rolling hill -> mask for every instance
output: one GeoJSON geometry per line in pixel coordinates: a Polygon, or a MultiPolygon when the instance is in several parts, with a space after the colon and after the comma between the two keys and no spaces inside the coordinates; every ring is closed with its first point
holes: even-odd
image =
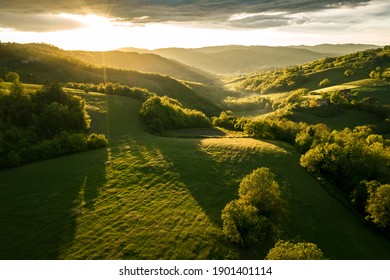
{"type": "Polygon", "coordinates": [[[211,75],[200,70],[183,64],[174,60],[165,58],[158,55],[145,53],[112,51],[106,52],[69,51],[65,52],[71,56],[88,63],[96,65],[129,70],[134,70],[143,72],[160,73],[158,74],[168,75],[178,79],[206,83],[216,83],[216,78],[211,75]]]}
{"type": "Polygon", "coordinates": [[[278,180],[283,186],[283,196],[289,201],[289,221],[283,225],[284,238],[310,241],[317,243],[329,259],[387,259],[390,248],[388,241],[370,230],[342,205],[323,189],[320,181],[310,175],[298,164],[299,154],[292,146],[278,141],[264,141],[245,138],[172,138],[155,136],[145,132],[139,120],[140,101],[125,97],[90,93],[74,92],[86,99],[92,121],[92,132],[105,133],[109,139],[109,147],[35,163],[0,172],[0,222],[0,259],[242,259],[259,259],[264,257],[272,241],[255,245],[250,249],[241,249],[229,242],[222,234],[220,215],[225,204],[236,197],[239,183],[243,177],[257,167],[264,166],[271,168],[278,176],[278,180]]]}
{"type": "MultiPolygon", "coordinates": [[[[161,96],[165,95],[177,99],[187,107],[200,110],[210,115],[218,113],[220,110],[218,103],[228,93],[221,87],[219,82],[211,82],[213,78],[207,78],[210,84],[188,81],[181,81],[177,79],[156,73],[148,73],[139,71],[97,66],[83,61],[72,56],[67,52],[53,46],[44,44],[24,44],[2,43],[0,46],[0,76],[4,77],[6,73],[11,71],[16,72],[20,75],[23,82],[30,83],[43,83],[53,81],[57,81],[63,83],[69,82],[90,83],[103,83],[107,82],[124,84],[133,87],[137,87],[144,88],[161,96]]],[[[170,69],[179,64],[170,63],[169,60],[152,55],[152,60],[158,59],[172,66],[170,69]]],[[[141,56],[139,62],[148,56],[141,56]]],[[[182,67],[188,69],[183,64],[182,67]]]]}
{"type": "Polygon", "coordinates": [[[157,49],[152,51],[146,50],[129,48],[119,49],[123,51],[133,51],[157,54],[164,57],[170,58],[206,71],[218,74],[244,73],[263,68],[270,68],[287,66],[305,63],[310,61],[328,56],[347,54],[353,51],[363,50],[377,47],[372,45],[356,45],[349,44],[345,45],[329,45],[307,46],[272,47],[266,46],[237,46],[235,45],[227,46],[207,47],[194,49],[174,48],[157,49]]]}

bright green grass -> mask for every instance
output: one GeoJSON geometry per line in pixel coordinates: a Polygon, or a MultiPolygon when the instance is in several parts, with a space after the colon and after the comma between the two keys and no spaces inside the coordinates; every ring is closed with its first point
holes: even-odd
{"type": "Polygon", "coordinates": [[[255,168],[266,165],[276,173],[289,203],[290,216],[284,227],[284,238],[316,242],[329,258],[344,259],[389,259],[390,244],[363,226],[358,219],[324,191],[319,182],[298,165],[299,155],[293,147],[279,142],[267,142],[244,138],[225,138],[193,139],[158,137],[144,132],[138,118],[140,102],[126,97],[110,96],[89,93],[85,95],[93,122],[92,131],[106,133],[110,141],[108,149],[101,149],[35,163],[0,172],[0,259],[192,259],[263,258],[272,243],[260,244],[246,250],[241,250],[226,240],[221,233],[220,213],[227,202],[235,198],[240,180],[255,168]]]}

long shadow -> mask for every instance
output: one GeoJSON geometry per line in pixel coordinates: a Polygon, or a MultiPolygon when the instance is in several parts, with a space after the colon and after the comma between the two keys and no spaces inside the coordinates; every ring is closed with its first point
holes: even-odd
{"type": "Polygon", "coordinates": [[[99,193],[99,188],[104,184],[106,176],[105,163],[107,159],[107,150],[103,148],[34,163],[0,172],[0,259],[61,259],[61,254],[74,239],[76,228],[76,220],[79,214],[85,207],[92,208],[99,193]]]}
{"type": "Polygon", "coordinates": [[[54,159],[0,172],[0,259],[57,259],[61,257],[61,249],[74,239],[77,215],[84,203],[92,208],[92,201],[96,196],[98,188],[105,178],[105,172],[104,163],[107,157],[105,149],[88,152],[54,159]]]}

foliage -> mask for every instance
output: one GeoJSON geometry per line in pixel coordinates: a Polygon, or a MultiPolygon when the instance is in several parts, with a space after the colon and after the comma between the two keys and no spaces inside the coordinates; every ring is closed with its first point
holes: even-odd
{"type": "Polygon", "coordinates": [[[93,133],[89,135],[88,136],[86,140],[88,149],[92,149],[106,146],[108,145],[108,141],[104,134],[99,134],[93,133]]]}
{"type": "MultiPolygon", "coordinates": [[[[90,119],[85,108],[85,101],[77,96],[64,92],[59,84],[46,85],[42,89],[35,92],[25,90],[20,83],[14,83],[8,92],[0,92],[0,168],[12,167],[25,163],[57,156],[86,150],[88,141],[84,135],[90,125],[90,119]]],[[[103,141],[104,136],[100,136],[98,141],[88,147],[96,147],[105,146],[107,143],[103,141]]],[[[89,141],[93,141],[92,137],[89,141]]]]}
{"type": "Polygon", "coordinates": [[[308,124],[302,123],[296,123],[285,118],[267,118],[259,120],[248,121],[244,127],[244,132],[246,132],[249,136],[260,139],[275,139],[283,141],[294,144],[296,136],[301,130],[306,128],[308,124]]]}
{"type": "Polygon", "coordinates": [[[248,76],[241,82],[239,86],[245,90],[256,91],[262,93],[267,93],[281,91],[288,91],[296,88],[303,83],[306,79],[301,69],[297,68],[285,68],[281,70],[270,71],[266,71],[252,75],[248,76]]]}
{"type": "Polygon", "coordinates": [[[322,88],[330,86],[331,84],[330,80],[327,78],[324,79],[320,82],[318,86],[322,88]]]}
{"type": "Polygon", "coordinates": [[[70,82],[66,83],[66,87],[71,88],[83,90],[88,93],[89,92],[95,92],[107,94],[117,95],[130,97],[144,101],[145,101],[150,97],[155,96],[155,94],[148,91],[147,89],[135,87],[130,87],[126,85],[122,85],[118,83],[109,83],[111,82],[105,83],[96,84],[86,83],[78,83],[70,82]]]}
{"type": "Polygon", "coordinates": [[[371,71],[369,75],[371,79],[372,78],[378,80],[380,80],[381,79],[382,71],[381,67],[377,66],[379,67],[376,67],[376,69],[371,71]]]}
{"type": "Polygon", "coordinates": [[[323,141],[309,150],[302,156],[300,161],[302,166],[314,173],[320,173],[333,180],[333,181],[341,186],[343,190],[349,194],[355,187],[360,182],[364,180],[377,180],[386,181],[390,180],[390,175],[388,163],[390,160],[390,147],[386,144],[381,142],[381,137],[375,138],[372,137],[372,131],[366,127],[358,127],[351,131],[348,127],[342,131],[332,131],[327,139],[323,141]]]}
{"type": "Polygon", "coordinates": [[[285,92],[297,89],[300,87],[306,87],[312,90],[322,87],[327,87],[331,85],[330,81],[335,84],[349,82],[353,79],[361,79],[370,77],[379,80],[386,79],[383,69],[387,68],[390,61],[390,49],[386,48],[373,49],[352,53],[347,55],[336,57],[328,57],[320,59],[298,66],[288,68],[273,70],[266,70],[249,74],[244,77],[238,77],[236,84],[239,89],[249,91],[262,93],[285,92]]]}
{"type": "Polygon", "coordinates": [[[262,109],[267,109],[271,107],[272,106],[272,102],[267,98],[256,95],[254,96],[250,96],[238,98],[229,96],[224,101],[224,105],[227,109],[235,111],[248,111],[262,109]]]}
{"type": "Polygon", "coordinates": [[[214,126],[221,127],[229,130],[238,131],[243,131],[245,126],[249,120],[250,119],[244,118],[240,118],[232,114],[234,113],[230,111],[224,111],[220,113],[219,117],[214,117],[212,118],[212,122],[214,126]]]}
{"type": "Polygon", "coordinates": [[[376,190],[371,192],[369,198],[367,202],[366,210],[368,214],[369,214],[367,218],[377,225],[382,228],[389,228],[390,226],[390,184],[384,184],[376,188],[376,190]]]}
{"type": "Polygon", "coordinates": [[[316,244],[312,243],[304,242],[293,243],[288,241],[279,240],[271,250],[267,253],[266,259],[271,260],[324,260],[325,258],[322,250],[318,248],[316,244]]]}
{"type": "Polygon", "coordinates": [[[20,77],[18,73],[14,72],[10,72],[6,74],[5,79],[7,82],[18,83],[20,81],[20,77]]]}
{"type": "Polygon", "coordinates": [[[350,77],[353,76],[354,73],[353,70],[349,69],[345,71],[344,74],[346,77],[350,77]]]}
{"type": "Polygon", "coordinates": [[[223,232],[230,240],[243,246],[247,246],[271,236],[276,237],[279,233],[281,223],[285,217],[286,213],[286,202],[282,199],[279,186],[275,179],[275,175],[267,168],[263,167],[255,170],[244,178],[240,183],[238,200],[234,200],[227,204],[223,210],[221,217],[223,221],[223,232]]]}
{"type": "Polygon", "coordinates": [[[140,116],[141,120],[149,130],[160,133],[165,130],[187,128],[205,128],[211,126],[210,120],[206,116],[204,113],[195,110],[184,108],[180,102],[167,96],[161,97],[156,96],[150,98],[144,102],[140,111],[140,116]]]}
{"type": "Polygon", "coordinates": [[[256,242],[265,238],[267,231],[268,233],[269,224],[267,220],[264,216],[259,215],[259,210],[255,207],[247,203],[243,200],[239,199],[240,200],[234,200],[228,203],[222,211],[221,219],[223,220],[223,232],[231,241],[235,242],[244,246],[248,246],[256,242]]]}

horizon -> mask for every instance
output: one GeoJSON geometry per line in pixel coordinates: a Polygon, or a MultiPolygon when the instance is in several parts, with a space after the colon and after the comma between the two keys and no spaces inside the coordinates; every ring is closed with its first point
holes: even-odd
{"type": "Polygon", "coordinates": [[[97,4],[74,0],[52,2],[47,0],[38,0],[33,3],[23,0],[8,1],[0,0],[2,7],[0,14],[0,40],[4,42],[28,43],[41,42],[54,45],[65,50],[77,50],[106,51],[129,47],[152,50],[164,48],[198,48],[212,46],[241,45],[246,46],[310,46],[322,44],[366,44],[382,46],[389,44],[390,32],[390,3],[385,0],[353,0],[341,1],[329,0],[311,3],[302,0],[271,3],[267,1],[243,1],[235,0],[222,4],[218,1],[173,0],[164,2],[152,0],[145,6],[144,1],[102,0],[97,4]]]}
{"type": "Polygon", "coordinates": [[[388,45],[382,45],[359,43],[337,43],[333,44],[329,43],[310,44],[290,45],[241,45],[237,44],[221,45],[208,45],[200,47],[178,47],[174,46],[161,48],[152,49],[146,48],[139,48],[131,46],[120,47],[116,49],[100,50],[76,49],[65,49],[53,44],[45,42],[29,42],[23,43],[7,41],[0,41],[1,44],[20,44],[25,45],[32,44],[54,46],[52,47],[58,48],[64,51],[70,51],[103,52],[120,51],[124,51],[133,49],[137,52],[136,50],[143,50],[152,52],[157,50],[168,49],[194,49],[211,48],[234,47],[270,47],[274,48],[283,47],[289,48],[288,47],[294,48],[305,47],[312,47],[329,45],[330,46],[355,46],[364,45],[376,47],[381,48],[388,45]]]}

